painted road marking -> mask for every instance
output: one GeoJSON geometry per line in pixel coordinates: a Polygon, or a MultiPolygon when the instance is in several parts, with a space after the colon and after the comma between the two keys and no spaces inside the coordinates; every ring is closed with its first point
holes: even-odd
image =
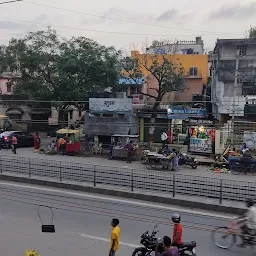
{"type": "MultiPolygon", "coordinates": [[[[79,234],[83,237],[87,238],[101,241],[109,243],[110,241],[110,239],[105,238],[96,236],[92,236],[87,234],[79,234]]],[[[141,247],[140,245],[133,244],[127,243],[120,241],[120,245],[121,245],[134,248],[141,247]]]]}
{"type": "Polygon", "coordinates": [[[5,182],[0,182],[0,184],[8,186],[18,187],[23,188],[27,188],[37,190],[45,191],[64,194],[78,196],[86,198],[99,199],[101,200],[114,202],[131,204],[131,205],[147,207],[153,209],[158,209],[174,211],[179,211],[185,213],[193,214],[198,215],[212,217],[220,218],[229,220],[234,218],[235,217],[215,213],[205,212],[197,210],[191,209],[186,209],[179,207],[174,207],[172,206],[170,207],[156,204],[154,205],[144,202],[137,201],[133,201],[128,199],[119,199],[105,196],[101,196],[76,192],[74,192],[62,189],[45,188],[37,186],[18,184],[11,183],[5,182]]]}

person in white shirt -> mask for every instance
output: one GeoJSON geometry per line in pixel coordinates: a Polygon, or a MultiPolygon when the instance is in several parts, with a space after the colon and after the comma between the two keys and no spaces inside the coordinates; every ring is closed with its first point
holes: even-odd
{"type": "Polygon", "coordinates": [[[244,225],[240,228],[242,229],[242,233],[241,237],[242,239],[242,243],[239,247],[243,247],[247,244],[246,243],[250,242],[251,238],[251,236],[255,235],[256,231],[256,208],[254,205],[254,200],[250,198],[246,200],[246,204],[248,209],[246,213],[245,212],[244,225]]]}

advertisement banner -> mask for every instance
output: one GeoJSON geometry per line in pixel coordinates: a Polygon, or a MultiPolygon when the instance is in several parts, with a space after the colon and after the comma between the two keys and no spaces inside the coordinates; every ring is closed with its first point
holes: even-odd
{"type": "Polygon", "coordinates": [[[210,138],[208,139],[192,138],[190,138],[190,142],[189,149],[190,152],[207,153],[212,153],[212,142],[210,138]]]}

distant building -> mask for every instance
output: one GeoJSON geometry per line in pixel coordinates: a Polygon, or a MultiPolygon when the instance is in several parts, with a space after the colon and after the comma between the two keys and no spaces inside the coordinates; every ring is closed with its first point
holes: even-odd
{"type": "Polygon", "coordinates": [[[211,90],[213,114],[219,120],[226,122],[233,114],[237,117],[243,118],[246,116],[246,112],[250,111],[255,114],[248,116],[255,120],[256,107],[256,38],[248,38],[244,39],[218,39],[215,46],[213,53],[208,57],[211,62],[211,72],[212,86],[211,90]],[[236,64],[238,61],[237,80],[237,86],[235,89],[235,82],[236,64]]]}
{"type": "Polygon", "coordinates": [[[204,54],[204,43],[201,37],[196,37],[195,41],[177,41],[173,43],[171,43],[167,41],[153,41],[152,46],[150,46],[147,50],[147,54],[189,54],[187,55],[194,54],[204,54]]]}

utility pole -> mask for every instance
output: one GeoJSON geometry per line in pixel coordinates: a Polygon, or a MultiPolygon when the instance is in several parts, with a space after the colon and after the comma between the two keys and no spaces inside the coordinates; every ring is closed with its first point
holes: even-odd
{"type": "Polygon", "coordinates": [[[236,57],[235,74],[234,88],[233,97],[233,105],[232,122],[232,135],[231,140],[233,148],[234,146],[234,139],[235,123],[235,108],[236,98],[236,94],[238,79],[239,71],[238,73],[239,63],[239,55],[240,51],[238,46],[237,51],[236,57]]]}

